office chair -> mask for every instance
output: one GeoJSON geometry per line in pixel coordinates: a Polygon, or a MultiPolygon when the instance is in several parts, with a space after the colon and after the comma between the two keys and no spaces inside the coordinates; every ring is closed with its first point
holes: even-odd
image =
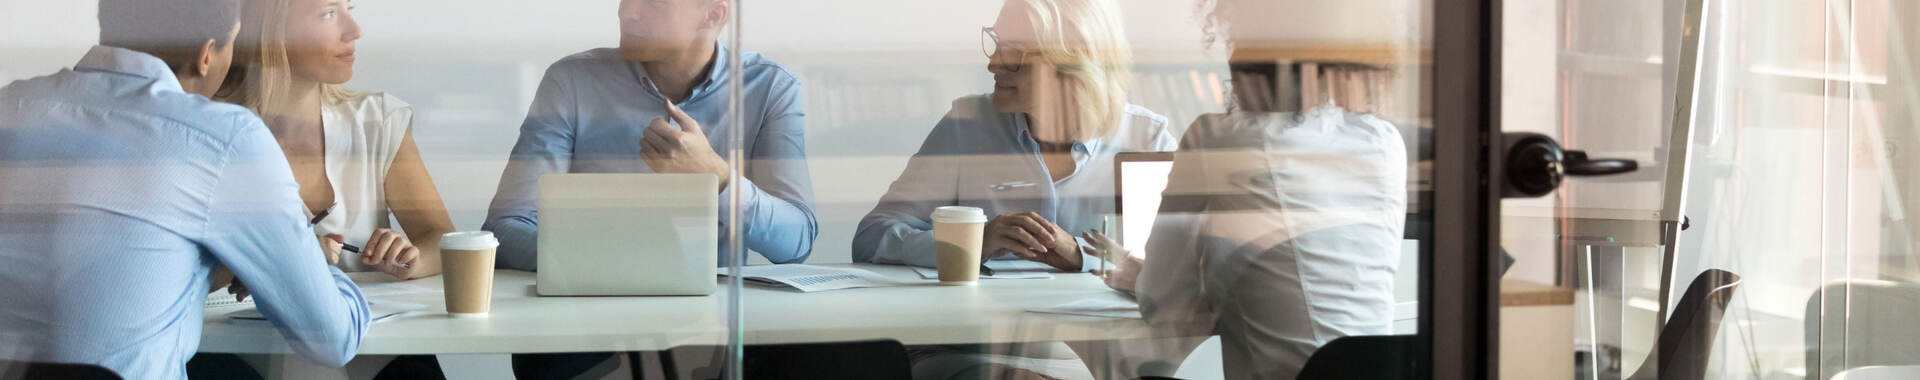
{"type": "Polygon", "coordinates": [[[1740,277],[1732,273],[1715,269],[1709,269],[1695,278],[1688,287],[1677,305],[1673,309],[1674,313],[1659,333],[1652,355],[1627,380],[1691,380],[1704,379],[1712,348],[1722,316],[1740,282],[1740,277]]]}
{"type": "MultiPolygon", "coordinates": [[[[849,342],[759,345],[749,345],[745,347],[743,367],[745,379],[911,379],[911,369],[904,345],[893,339],[849,342]]],[[[725,358],[716,354],[707,367],[695,368],[692,378],[701,380],[723,378],[721,369],[725,367],[725,358]]],[[[679,378],[678,365],[669,350],[661,352],[661,367],[669,379],[679,378]]],[[[722,352],[721,348],[710,346],[684,347],[722,352]]]]}
{"type": "Polygon", "coordinates": [[[1335,339],[1320,347],[1303,365],[1297,379],[1410,379],[1416,372],[1414,368],[1415,360],[1411,355],[1416,335],[1387,335],[1383,336],[1352,336],[1335,339]]]}
{"type": "Polygon", "coordinates": [[[1870,366],[1846,370],[1834,376],[1831,380],[1907,380],[1920,378],[1920,367],[1914,366],[1870,366]]]}
{"type": "Polygon", "coordinates": [[[1842,280],[1829,283],[1809,298],[1805,316],[1805,368],[1807,380],[1818,380],[1860,367],[1920,365],[1920,324],[1914,323],[1913,316],[1920,312],[1920,284],[1873,280],[1842,280]],[[1821,298],[1824,293],[1826,300],[1823,313],[1821,298]]]}
{"type": "MultiPolygon", "coordinates": [[[[1415,360],[1411,355],[1416,335],[1388,335],[1383,336],[1352,336],[1335,339],[1320,347],[1303,365],[1296,379],[1309,380],[1325,379],[1348,380],[1372,380],[1411,379],[1415,373],[1415,360]]],[[[1136,380],[1181,380],[1173,377],[1144,376],[1136,380]]]]}
{"type": "Polygon", "coordinates": [[[0,360],[0,380],[119,380],[123,378],[104,367],[86,364],[6,361],[0,360]]]}

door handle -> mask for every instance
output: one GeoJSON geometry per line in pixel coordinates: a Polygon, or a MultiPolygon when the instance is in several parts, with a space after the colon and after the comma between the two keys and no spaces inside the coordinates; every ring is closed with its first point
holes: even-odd
{"type": "Polygon", "coordinates": [[[1585,151],[1565,151],[1562,165],[1565,169],[1565,174],[1572,176],[1603,176],[1629,173],[1638,170],[1638,165],[1636,161],[1625,159],[1591,159],[1585,151]]]}
{"type": "Polygon", "coordinates": [[[1603,176],[1629,173],[1638,169],[1638,162],[1628,159],[1593,159],[1586,152],[1564,150],[1558,142],[1547,136],[1535,133],[1515,132],[1502,134],[1506,153],[1506,172],[1503,177],[1503,198],[1530,198],[1544,196],[1557,189],[1567,176],[1603,176]]]}

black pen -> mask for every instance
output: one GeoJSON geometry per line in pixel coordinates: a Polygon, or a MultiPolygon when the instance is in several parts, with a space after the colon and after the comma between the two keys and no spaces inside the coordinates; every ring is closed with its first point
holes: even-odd
{"type": "MultiPolygon", "coordinates": [[[[360,256],[363,253],[360,247],[350,244],[342,243],[342,250],[353,253],[360,256]]],[[[404,269],[410,269],[410,265],[406,263],[394,262],[391,265],[404,269]]]]}
{"type": "MultiPolygon", "coordinates": [[[[329,207],[329,208],[316,213],[314,217],[309,222],[310,227],[315,225],[329,215],[333,207],[329,207]]],[[[359,255],[363,254],[362,250],[360,247],[342,242],[342,250],[359,255]]],[[[396,262],[392,264],[403,269],[410,269],[410,265],[406,263],[400,263],[396,262]]]]}
{"type": "Polygon", "coordinates": [[[989,267],[983,263],[980,267],[980,271],[982,275],[989,276],[994,276],[995,274],[994,270],[989,267]]]}

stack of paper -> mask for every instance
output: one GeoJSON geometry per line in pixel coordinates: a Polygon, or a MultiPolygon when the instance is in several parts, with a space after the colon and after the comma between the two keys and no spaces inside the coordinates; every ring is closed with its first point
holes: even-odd
{"type": "MultiPolygon", "coordinates": [[[[1044,263],[1022,260],[989,260],[983,265],[993,270],[992,276],[982,272],[980,279],[1049,279],[1054,278],[1052,274],[1056,269],[1044,263]]],[[[923,279],[938,279],[938,270],[934,268],[912,267],[923,279]]]]}
{"type": "Polygon", "coordinates": [[[1094,299],[1084,299],[1054,306],[1028,310],[1029,312],[1053,314],[1074,315],[1113,318],[1138,319],[1142,318],[1139,305],[1135,302],[1129,300],[1117,298],[1098,298],[1094,299]]]}
{"type": "MultiPolygon", "coordinates": [[[[804,292],[812,292],[867,287],[895,286],[901,283],[874,272],[862,269],[826,267],[800,264],[746,266],[742,268],[743,280],[761,284],[787,287],[804,292]]],[[[730,275],[728,268],[722,268],[720,275],[730,275]]]]}

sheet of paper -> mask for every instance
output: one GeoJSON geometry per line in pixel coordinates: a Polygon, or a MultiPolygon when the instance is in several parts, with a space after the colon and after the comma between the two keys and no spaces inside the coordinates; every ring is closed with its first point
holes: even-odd
{"type": "Polygon", "coordinates": [[[988,268],[995,270],[996,272],[1011,271],[1023,271],[1052,272],[1057,270],[1048,264],[1025,260],[987,260],[985,264],[988,268]]]}
{"type": "Polygon", "coordinates": [[[391,275],[378,272],[357,272],[346,274],[359,286],[364,297],[373,298],[423,294],[440,294],[442,290],[417,285],[412,282],[395,280],[391,275]]]}
{"type": "MultiPolygon", "coordinates": [[[[994,275],[989,276],[982,274],[981,279],[1049,279],[1054,278],[1052,274],[1045,271],[1003,271],[996,269],[994,275]]],[[[938,270],[934,268],[913,267],[913,270],[917,273],[924,279],[938,279],[938,270]]]]}
{"type": "Polygon", "coordinates": [[[253,307],[254,303],[252,298],[242,301],[238,301],[236,296],[230,293],[224,288],[208,294],[205,304],[205,309],[234,309],[248,307],[253,307]]]}
{"type": "MultiPolygon", "coordinates": [[[[374,324],[427,309],[425,305],[414,303],[390,301],[369,301],[369,316],[374,324]]],[[[234,320],[247,321],[266,321],[265,316],[255,308],[247,308],[242,310],[235,311],[227,314],[227,318],[234,320]]]]}
{"type": "Polygon", "coordinates": [[[1141,319],[1140,308],[1137,303],[1126,299],[1101,297],[1103,298],[1083,299],[1054,306],[1027,310],[1030,312],[1052,314],[1075,315],[1111,318],[1134,319],[1141,319]]]}
{"type": "MultiPolygon", "coordinates": [[[[745,280],[763,284],[788,287],[803,292],[812,292],[867,287],[901,286],[902,282],[893,280],[874,272],[862,269],[825,267],[801,264],[781,264],[779,265],[760,265],[743,267],[742,272],[745,280]]],[[[721,268],[721,275],[730,275],[729,269],[721,268]]]]}

